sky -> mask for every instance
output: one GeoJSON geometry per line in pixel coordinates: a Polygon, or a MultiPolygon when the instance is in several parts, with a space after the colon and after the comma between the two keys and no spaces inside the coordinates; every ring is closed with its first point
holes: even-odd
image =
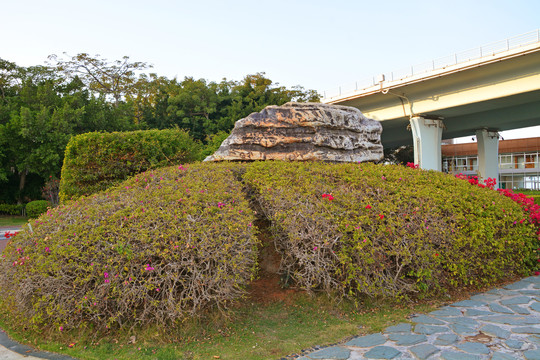
{"type": "MultiPolygon", "coordinates": [[[[1,17],[0,26],[0,58],[14,62],[20,66],[43,65],[49,55],[66,53],[71,56],[84,52],[113,61],[127,55],[132,60],[153,64],[151,71],[160,75],[181,80],[186,76],[218,82],[223,79],[240,80],[246,75],[262,72],[275,83],[289,87],[297,85],[323,93],[379,74],[397,70],[536,30],[540,27],[540,0],[446,0],[371,1],[363,0],[271,0],[189,0],[95,0],[91,1],[63,0],[0,0],[1,17]]],[[[540,126],[523,133],[527,136],[540,136],[540,126]]],[[[504,139],[515,136],[505,131],[504,139]]]]}

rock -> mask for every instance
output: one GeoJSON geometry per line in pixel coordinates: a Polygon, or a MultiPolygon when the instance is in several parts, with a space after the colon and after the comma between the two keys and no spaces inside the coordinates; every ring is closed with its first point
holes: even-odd
{"type": "Polygon", "coordinates": [[[367,118],[357,109],[352,107],[313,103],[296,103],[290,102],[280,106],[269,106],[258,113],[253,113],[243,119],[237,121],[231,134],[214,154],[206,158],[205,161],[268,160],[282,160],[305,161],[313,160],[339,162],[354,162],[377,161],[383,159],[383,149],[380,139],[382,128],[379,122],[367,118]]]}

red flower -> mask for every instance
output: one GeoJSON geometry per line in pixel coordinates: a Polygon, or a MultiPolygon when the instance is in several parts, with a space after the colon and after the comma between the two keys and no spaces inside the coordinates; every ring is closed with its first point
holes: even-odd
{"type": "Polygon", "coordinates": [[[366,208],[367,209],[371,209],[372,207],[370,205],[366,205],[365,209],[366,208]]]}
{"type": "Polygon", "coordinates": [[[384,217],[384,215],[383,214],[379,214],[380,219],[383,219],[384,217]]]}

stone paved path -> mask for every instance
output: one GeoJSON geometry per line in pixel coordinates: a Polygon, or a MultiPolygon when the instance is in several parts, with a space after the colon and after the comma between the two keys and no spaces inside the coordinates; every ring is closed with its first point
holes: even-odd
{"type": "Polygon", "coordinates": [[[498,360],[515,359],[540,360],[540,276],[529,277],[500,289],[495,289],[439,309],[426,315],[417,315],[411,319],[413,324],[402,323],[388,328],[382,333],[368,335],[355,338],[344,344],[321,349],[298,358],[298,360],[318,360],[337,359],[346,360],[369,359],[411,359],[478,360],[489,359],[498,360]]]}

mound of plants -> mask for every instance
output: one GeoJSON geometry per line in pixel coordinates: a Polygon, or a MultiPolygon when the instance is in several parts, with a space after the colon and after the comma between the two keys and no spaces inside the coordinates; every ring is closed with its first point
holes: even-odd
{"type": "Polygon", "coordinates": [[[477,286],[491,284],[507,276],[524,273],[535,265],[536,259],[534,251],[538,246],[533,225],[518,204],[490,189],[477,187],[440,172],[418,170],[397,166],[384,166],[369,164],[342,164],[265,162],[252,164],[247,170],[244,180],[252,187],[261,210],[272,222],[276,243],[283,257],[282,270],[291,283],[308,290],[320,289],[342,296],[380,295],[393,297],[416,294],[423,296],[432,295],[461,286],[477,286]]]}
{"type": "Polygon", "coordinates": [[[257,239],[252,224],[255,218],[242,191],[242,185],[236,178],[234,165],[212,165],[175,166],[140,174],[110,190],[51,209],[14,238],[2,254],[0,277],[0,293],[5,306],[36,326],[55,326],[61,330],[90,324],[97,329],[116,328],[136,324],[165,324],[201,313],[210,306],[225,307],[244,293],[244,289],[255,276],[257,255],[257,239]]]}
{"type": "Polygon", "coordinates": [[[90,325],[97,329],[122,328],[136,324],[169,324],[202,314],[210,307],[224,308],[241,297],[257,272],[257,258],[260,248],[254,220],[269,220],[274,243],[282,259],[280,269],[284,285],[312,291],[323,291],[337,298],[348,297],[359,299],[366,295],[405,298],[432,296],[463,286],[478,287],[529,271],[537,264],[535,250],[539,247],[534,225],[520,204],[488,188],[482,188],[445,174],[402,167],[365,164],[259,162],[250,164],[208,163],[168,167],[139,174],[113,188],[51,209],[14,238],[3,253],[0,265],[0,294],[4,306],[37,326],[53,325],[61,329],[90,325]]]}
{"type": "Polygon", "coordinates": [[[48,207],[52,205],[51,204],[50,202],[46,200],[36,200],[30,202],[26,204],[26,215],[30,218],[35,218],[47,211],[48,207]]]}
{"type": "Polygon", "coordinates": [[[72,137],[66,148],[60,183],[60,201],[75,199],[84,195],[89,195],[106,189],[117,184],[138,173],[148,170],[196,160],[199,155],[199,144],[185,131],[177,129],[167,129],[165,130],[146,130],[127,132],[102,133],[98,132],[87,133],[72,137]]]}

